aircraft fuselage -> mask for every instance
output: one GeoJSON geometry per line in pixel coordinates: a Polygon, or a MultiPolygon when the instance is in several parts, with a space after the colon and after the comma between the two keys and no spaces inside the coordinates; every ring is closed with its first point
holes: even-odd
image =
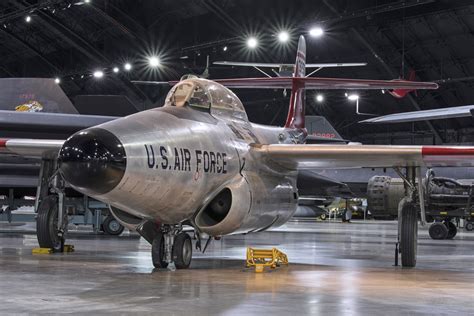
{"type": "Polygon", "coordinates": [[[253,231],[283,224],[295,212],[297,204],[296,172],[275,165],[267,164],[259,158],[249,154],[249,149],[252,144],[284,143],[294,141],[293,130],[263,126],[250,123],[246,120],[230,120],[214,117],[209,113],[200,112],[190,108],[162,107],[108,122],[93,128],[105,130],[116,136],[125,151],[126,163],[120,182],[109,191],[99,194],[93,189],[71,183],[78,190],[137,217],[165,224],[175,224],[193,218],[203,231],[216,235],[228,233],[253,231]],[[220,218],[212,220],[204,213],[206,207],[221,191],[227,188],[232,194],[230,209],[220,218]]]}

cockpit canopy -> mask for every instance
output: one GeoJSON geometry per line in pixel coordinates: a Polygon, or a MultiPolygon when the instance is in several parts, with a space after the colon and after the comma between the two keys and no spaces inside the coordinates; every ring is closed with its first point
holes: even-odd
{"type": "Polygon", "coordinates": [[[201,111],[207,112],[214,116],[218,116],[233,119],[248,120],[245,110],[241,102],[235,94],[224,86],[209,80],[197,78],[182,80],[170,90],[165,101],[165,106],[188,107],[201,111]]]}

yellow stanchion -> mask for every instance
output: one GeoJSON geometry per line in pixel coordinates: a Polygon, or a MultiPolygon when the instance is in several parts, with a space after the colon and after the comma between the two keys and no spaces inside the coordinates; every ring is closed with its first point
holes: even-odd
{"type": "Polygon", "coordinates": [[[282,252],[275,248],[269,249],[257,249],[249,247],[247,249],[246,267],[255,267],[255,272],[260,273],[264,271],[264,267],[269,267],[272,269],[274,269],[282,264],[288,265],[288,259],[286,254],[282,252]]]}

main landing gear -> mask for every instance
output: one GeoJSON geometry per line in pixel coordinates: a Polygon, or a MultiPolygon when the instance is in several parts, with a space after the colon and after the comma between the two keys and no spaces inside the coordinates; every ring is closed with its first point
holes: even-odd
{"type": "Polygon", "coordinates": [[[415,267],[417,259],[418,216],[418,212],[420,210],[422,226],[426,222],[424,193],[425,191],[419,167],[405,167],[405,173],[398,169],[394,169],[403,180],[405,188],[405,197],[399,202],[398,233],[398,243],[399,247],[396,256],[395,262],[398,263],[398,254],[401,254],[403,267],[415,267]]]}
{"type": "Polygon", "coordinates": [[[169,264],[173,263],[177,269],[185,269],[189,267],[192,259],[192,244],[190,236],[186,233],[182,231],[182,227],[180,225],[176,226],[172,225],[162,225],[161,229],[155,236],[152,243],[152,259],[153,265],[157,268],[167,268],[169,264]]]}
{"type": "Polygon", "coordinates": [[[448,218],[441,222],[435,222],[430,226],[429,230],[429,234],[431,238],[435,240],[452,239],[456,236],[457,232],[457,228],[455,224],[448,218]]]}

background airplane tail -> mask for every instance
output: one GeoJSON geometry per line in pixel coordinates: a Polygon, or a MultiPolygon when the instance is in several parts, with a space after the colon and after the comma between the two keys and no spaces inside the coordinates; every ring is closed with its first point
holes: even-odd
{"type": "MultiPolygon", "coordinates": [[[[291,128],[305,128],[305,96],[304,81],[297,80],[293,80],[292,87],[292,91],[290,99],[289,110],[286,122],[284,127],[291,128]]],[[[306,45],[304,37],[300,36],[299,40],[295,65],[293,77],[300,78],[304,78],[306,74],[306,65],[306,45]]]]}
{"type": "MultiPolygon", "coordinates": [[[[396,89],[389,91],[389,95],[390,94],[394,97],[399,99],[403,98],[408,94],[411,92],[414,92],[416,96],[417,95],[418,95],[416,89],[396,89]]],[[[416,74],[415,70],[410,70],[409,74],[407,79],[404,79],[402,75],[400,79],[397,80],[402,81],[409,81],[413,82],[416,81],[416,74]]]]}
{"type": "Polygon", "coordinates": [[[74,106],[59,85],[55,83],[54,79],[34,78],[0,78],[0,110],[14,111],[19,112],[38,112],[74,114],[78,113],[74,106]]]}

